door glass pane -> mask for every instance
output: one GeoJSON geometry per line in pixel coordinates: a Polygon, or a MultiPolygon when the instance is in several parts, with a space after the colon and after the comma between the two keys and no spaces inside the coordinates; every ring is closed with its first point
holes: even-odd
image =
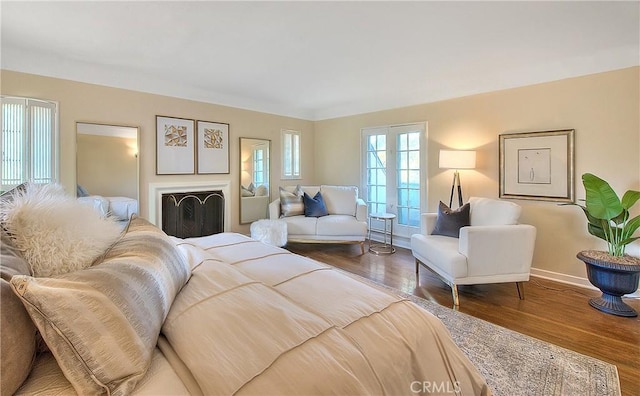
{"type": "Polygon", "coordinates": [[[362,183],[369,210],[369,214],[389,212],[397,216],[394,222],[394,234],[408,236],[415,232],[414,227],[420,227],[420,206],[422,199],[420,191],[421,157],[420,149],[421,135],[425,131],[420,125],[402,125],[397,127],[385,127],[371,128],[363,131],[362,164],[364,173],[362,183]]]}
{"type": "Polygon", "coordinates": [[[397,147],[398,151],[406,151],[408,148],[408,143],[407,134],[401,134],[398,136],[397,143],[397,147]]]}
{"type": "Polygon", "coordinates": [[[397,189],[398,225],[419,226],[420,196],[420,155],[419,132],[410,132],[397,134],[397,189]],[[417,213],[417,224],[416,222],[415,213],[417,213]]]}
{"type": "Polygon", "coordinates": [[[367,137],[366,157],[367,159],[367,189],[368,193],[367,198],[370,213],[384,212],[386,205],[386,135],[371,135],[367,137]]]}
{"type": "Polygon", "coordinates": [[[410,209],[409,212],[409,225],[415,227],[419,227],[420,225],[420,211],[415,209],[410,209]]]}

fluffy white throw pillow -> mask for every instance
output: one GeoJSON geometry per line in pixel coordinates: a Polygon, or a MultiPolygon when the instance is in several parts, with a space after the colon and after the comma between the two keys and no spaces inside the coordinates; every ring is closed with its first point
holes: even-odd
{"type": "Polygon", "coordinates": [[[123,228],[112,218],[102,218],[98,212],[91,207],[80,203],[73,197],[65,194],[63,188],[56,184],[29,184],[24,191],[15,192],[12,198],[3,200],[1,212],[3,225],[12,237],[15,247],[21,251],[24,259],[28,262],[34,277],[46,277],[74,271],[88,267],[114,243],[121,234],[123,228]]]}

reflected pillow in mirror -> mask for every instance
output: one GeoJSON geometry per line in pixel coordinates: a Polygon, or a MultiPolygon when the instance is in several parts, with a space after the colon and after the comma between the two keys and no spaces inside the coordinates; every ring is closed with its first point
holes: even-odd
{"type": "Polygon", "coordinates": [[[241,196],[244,197],[250,197],[254,196],[254,193],[247,188],[243,186],[241,186],[241,196]]]}
{"type": "Polygon", "coordinates": [[[261,185],[255,188],[255,196],[266,196],[268,193],[267,188],[265,185],[261,185]]]}

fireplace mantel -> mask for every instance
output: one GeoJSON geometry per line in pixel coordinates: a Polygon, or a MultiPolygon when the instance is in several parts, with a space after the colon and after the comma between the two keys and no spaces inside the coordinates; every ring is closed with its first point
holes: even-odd
{"type": "Polygon", "coordinates": [[[225,197],[224,220],[224,231],[227,232],[230,230],[230,200],[231,194],[229,181],[209,181],[199,182],[192,181],[188,182],[162,182],[149,184],[149,221],[159,227],[162,228],[162,207],[161,202],[162,194],[196,192],[215,190],[221,190],[225,197]]]}

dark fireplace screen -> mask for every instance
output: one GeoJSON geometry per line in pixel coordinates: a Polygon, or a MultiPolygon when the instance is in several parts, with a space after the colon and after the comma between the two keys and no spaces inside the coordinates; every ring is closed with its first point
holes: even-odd
{"type": "Polygon", "coordinates": [[[162,194],[162,228],[165,233],[179,238],[198,237],[224,232],[224,195],[222,191],[207,191],[203,192],[193,192],[162,194]]]}

